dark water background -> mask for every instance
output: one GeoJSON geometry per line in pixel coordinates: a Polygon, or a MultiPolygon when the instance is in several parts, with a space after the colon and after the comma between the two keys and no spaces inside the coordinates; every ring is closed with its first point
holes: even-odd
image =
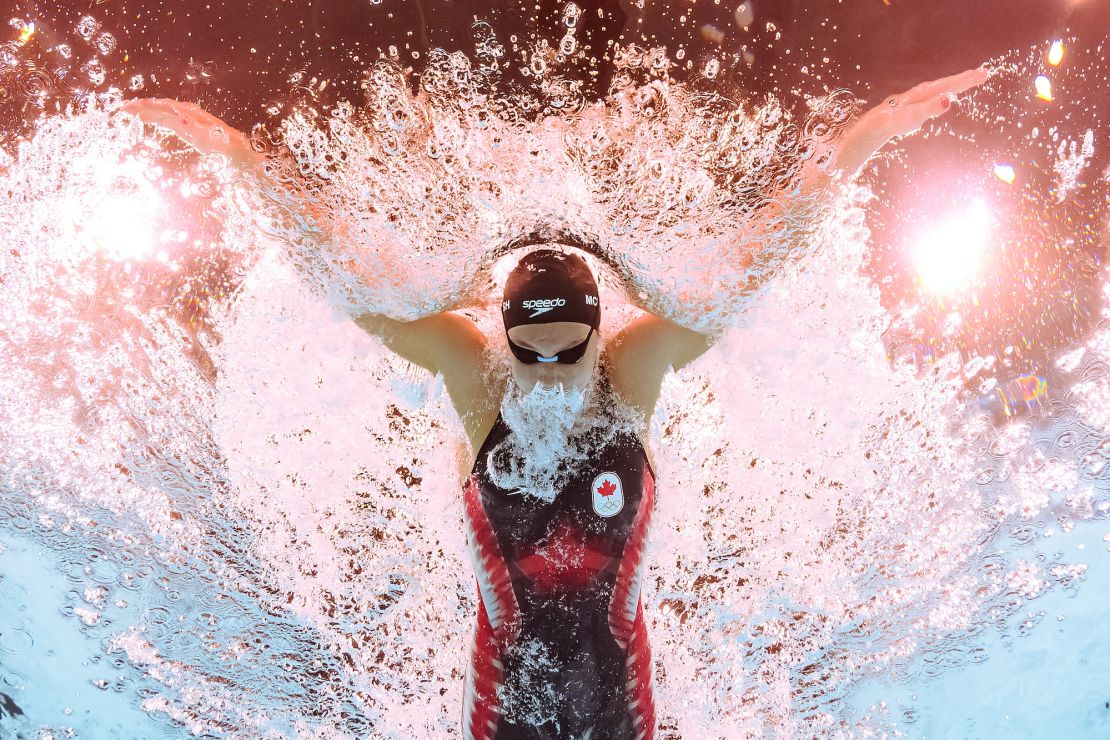
{"type": "MultiPolygon", "coordinates": [[[[487,21],[504,37],[546,38],[556,46],[561,32],[556,21],[565,3],[542,0],[517,3],[446,0],[314,0],[310,2],[171,0],[144,2],[129,0],[9,3],[8,15],[37,18],[43,37],[67,35],[81,17],[90,13],[111,23],[129,63],[112,70],[123,79],[129,68],[153,75],[143,94],[194,101],[236,126],[247,127],[264,117],[267,105],[285,89],[285,79],[299,70],[334,83],[334,90],[349,92],[358,81],[349,79],[351,68],[377,58],[392,46],[416,68],[431,47],[473,52],[471,26],[475,19],[487,21]]],[[[938,0],[931,2],[868,0],[751,0],[754,20],[746,33],[735,24],[736,2],[642,2],[642,10],[630,2],[582,2],[581,43],[600,51],[613,42],[687,47],[691,54],[752,52],[735,83],[752,96],[786,91],[819,92],[823,85],[848,87],[872,103],[924,80],[964,70],[1012,49],[1028,47],[1044,39],[1073,35],[1086,42],[1104,37],[1110,25],[1110,5],[1092,0],[938,0]],[[709,24],[724,34],[719,43],[702,37],[698,30],[709,24]],[[824,76],[821,82],[799,71],[803,65],[824,76]]],[[[600,63],[596,74],[583,77],[594,97],[605,94],[612,66],[600,63]]],[[[3,114],[11,116],[15,101],[9,101],[3,114]]]]}

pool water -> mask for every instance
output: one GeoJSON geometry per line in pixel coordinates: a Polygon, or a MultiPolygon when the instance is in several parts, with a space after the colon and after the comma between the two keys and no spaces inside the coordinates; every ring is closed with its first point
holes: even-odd
{"type": "MultiPolygon", "coordinates": [[[[860,104],[825,81],[853,75],[811,42],[796,85],[774,78],[781,20],[756,3],[728,11],[729,34],[690,10],[690,45],[626,41],[603,61],[592,56],[593,13],[566,2],[551,17],[559,43],[467,19],[467,49],[346,49],[336,81],[305,68],[285,70],[258,110],[231,110],[268,158],[270,181],[239,176],[220,155],[200,155],[173,135],[118,112],[124,98],[173,93],[166,75],[185,75],[181,95],[218,108],[232,74],[191,55],[139,64],[118,28],[130,14],[14,17],[0,57],[0,503],[0,736],[39,738],[313,738],[458,736],[463,674],[477,603],[458,495],[466,453],[443,383],[400,361],[349,319],[364,311],[408,320],[449,306],[482,281],[484,304],[464,314],[494,340],[490,380],[508,380],[496,297],[511,263],[503,245],[535,231],[573,242],[596,242],[605,338],[638,315],[627,293],[643,293],[655,312],[715,336],[713,349],[667,380],[647,430],[659,490],[642,591],[656,669],[659,737],[1103,737],[1110,734],[1110,638],[1104,594],[1110,583],[1110,289],[1106,268],[1105,40],[1067,35],[1016,41],[989,61],[994,74],[919,134],[890,145],[853,186],[811,197],[796,190],[808,167],[822,165],[860,104]]],[[[621,3],[626,18],[660,9],[621,3]]]]}
{"type": "Polygon", "coordinates": [[[1085,564],[1083,579],[1070,587],[1053,590],[1024,604],[1000,629],[987,631],[977,637],[975,648],[958,657],[954,666],[944,667],[945,650],[919,661],[917,676],[906,682],[873,681],[861,687],[852,702],[865,711],[889,716],[908,737],[1015,738],[1101,738],[1110,734],[1110,644],[1106,632],[1106,605],[1100,595],[1110,582],[1110,563],[1107,557],[1109,528],[1104,520],[1100,526],[1078,527],[1068,532],[1056,531],[1048,538],[1043,528],[1026,552],[1030,557],[1044,556],[1058,562],[1085,564]],[[930,659],[936,662],[927,667],[921,664],[930,659]],[[940,675],[927,676],[931,668],[940,675]]]}

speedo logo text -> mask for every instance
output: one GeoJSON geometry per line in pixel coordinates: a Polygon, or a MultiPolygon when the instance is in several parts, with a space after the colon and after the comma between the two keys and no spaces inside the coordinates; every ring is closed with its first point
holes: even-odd
{"type": "Polygon", "coordinates": [[[521,307],[534,312],[528,317],[531,318],[547,312],[555,308],[564,306],[567,302],[562,298],[556,298],[554,299],[546,299],[524,300],[521,307]]]}

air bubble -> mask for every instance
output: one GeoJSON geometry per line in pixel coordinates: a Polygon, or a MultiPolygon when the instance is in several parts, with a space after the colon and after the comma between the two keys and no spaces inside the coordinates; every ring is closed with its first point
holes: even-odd
{"type": "Polygon", "coordinates": [[[1079,435],[1073,430],[1067,430],[1057,435],[1054,441],[1055,446],[1061,448],[1069,448],[1075,445],[1079,439],[1079,435]]]}
{"type": "Polygon", "coordinates": [[[563,22],[566,27],[570,29],[575,29],[582,14],[581,8],[573,2],[565,4],[563,11],[563,22]]]}
{"type": "Polygon", "coordinates": [[[90,41],[100,28],[100,22],[91,16],[83,16],[78,22],[75,28],[78,35],[86,41],[90,41]]]}
{"type": "Polygon", "coordinates": [[[22,93],[29,98],[34,98],[47,95],[53,91],[56,85],[56,79],[48,72],[41,69],[31,69],[24,73],[20,80],[20,85],[22,93]]]}
{"type": "Polygon", "coordinates": [[[215,64],[212,60],[201,62],[190,58],[185,70],[185,80],[191,84],[195,84],[206,81],[212,78],[215,64]]]}
{"type": "Polygon", "coordinates": [[[34,646],[35,641],[31,633],[25,629],[17,627],[0,628],[0,649],[9,653],[16,654],[22,654],[34,646]]]}
{"type": "Polygon", "coordinates": [[[87,79],[95,86],[102,85],[105,81],[107,72],[102,63],[97,59],[92,59],[82,66],[82,71],[87,79]]]}
{"type": "Polygon", "coordinates": [[[105,32],[100,34],[96,39],[95,45],[99,54],[106,56],[111,54],[116,48],[117,44],[116,38],[110,33],[105,32]]]}

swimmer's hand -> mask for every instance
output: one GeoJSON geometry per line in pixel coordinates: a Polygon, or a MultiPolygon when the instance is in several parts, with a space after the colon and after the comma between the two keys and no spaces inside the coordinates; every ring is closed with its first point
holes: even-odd
{"type": "Polygon", "coordinates": [[[851,179],[868,160],[890,139],[915,132],[927,121],[950,110],[954,97],[985,82],[991,74],[987,69],[981,67],[936,80],[919,84],[905,93],[893,96],[866,112],[850,126],[837,144],[838,150],[832,169],[840,172],[841,177],[851,179]]]}
{"type": "Polygon", "coordinates": [[[135,116],[145,123],[150,124],[169,130],[202,154],[219,154],[227,158],[231,165],[247,173],[261,174],[264,157],[253,150],[246,135],[194,104],[170,99],[136,99],[128,101],[121,107],[122,111],[135,116]]]}

